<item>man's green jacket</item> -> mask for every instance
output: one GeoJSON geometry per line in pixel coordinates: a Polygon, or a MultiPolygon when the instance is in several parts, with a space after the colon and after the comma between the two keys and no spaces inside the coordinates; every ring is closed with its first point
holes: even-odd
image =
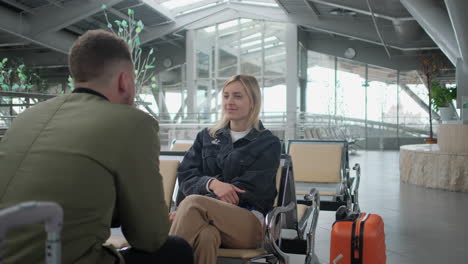
{"type": "MultiPolygon", "coordinates": [[[[131,246],[137,249],[150,252],[155,251],[165,242],[169,228],[167,207],[164,200],[162,181],[159,171],[159,151],[158,122],[147,114],[131,106],[111,103],[101,96],[87,93],[73,93],[54,98],[30,108],[18,116],[0,143],[0,207],[4,208],[25,201],[55,201],[64,208],[64,225],[62,231],[62,263],[118,263],[118,257],[116,252],[102,246],[110,234],[111,223],[121,225],[122,231],[131,246]]],[[[38,224],[8,232],[6,242],[1,250],[4,263],[42,263],[45,258],[45,235],[44,226],[38,224]]]]}

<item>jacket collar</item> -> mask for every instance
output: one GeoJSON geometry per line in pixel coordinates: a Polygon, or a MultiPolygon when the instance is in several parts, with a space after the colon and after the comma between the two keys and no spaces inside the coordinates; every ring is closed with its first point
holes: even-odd
{"type": "Polygon", "coordinates": [[[88,88],[78,87],[73,90],[72,93],[83,93],[92,94],[100,97],[105,99],[105,100],[109,101],[109,99],[107,97],[100,93],[94,90],[88,88]]]}
{"type": "MultiPolygon", "coordinates": [[[[261,121],[259,121],[259,127],[260,131],[254,128],[252,128],[250,132],[244,137],[242,138],[251,141],[256,140],[256,139],[261,132],[262,131],[265,129],[261,121]]],[[[231,137],[230,132],[230,123],[228,123],[225,127],[217,131],[219,132],[215,133],[218,135],[222,135],[225,137],[229,138],[231,137]]]]}

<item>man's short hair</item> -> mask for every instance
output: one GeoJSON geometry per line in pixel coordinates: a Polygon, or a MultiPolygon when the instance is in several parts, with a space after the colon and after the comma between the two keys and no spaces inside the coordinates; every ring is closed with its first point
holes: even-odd
{"type": "Polygon", "coordinates": [[[81,36],[76,40],[71,48],[69,58],[69,68],[71,75],[76,82],[85,82],[93,80],[102,76],[106,71],[106,69],[114,63],[123,62],[127,62],[132,63],[131,53],[129,47],[125,41],[117,36],[116,34],[102,30],[90,30],[81,36]]]}

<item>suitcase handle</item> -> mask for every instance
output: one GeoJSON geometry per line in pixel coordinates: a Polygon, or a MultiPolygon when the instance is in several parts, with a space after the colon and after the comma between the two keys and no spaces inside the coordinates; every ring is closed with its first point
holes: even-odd
{"type": "Polygon", "coordinates": [[[340,254],[331,262],[334,264],[338,264],[338,262],[340,262],[343,258],[344,256],[341,254],[340,254]]]}

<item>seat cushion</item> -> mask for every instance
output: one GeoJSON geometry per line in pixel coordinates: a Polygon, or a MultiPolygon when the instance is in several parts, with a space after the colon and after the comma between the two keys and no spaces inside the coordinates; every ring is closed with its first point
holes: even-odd
{"type": "Polygon", "coordinates": [[[179,166],[180,162],[177,160],[160,160],[160,173],[162,177],[164,194],[164,198],[169,209],[171,206],[171,202],[177,176],[177,170],[179,166]]]}
{"type": "Polygon", "coordinates": [[[230,249],[220,248],[218,252],[218,257],[237,258],[248,259],[268,254],[265,249],[261,248],[255,249],[230,249]]]}
{"type": "MultiPolygon", "coordinates": [[[[335,196],[338,194],[335,192],[319,191],[320,196],[335,196]]],[[[309,192],[301,190],[296,191],[296,194],[299,195],[304,195],[309,194],[309,192]]]]}
{"type": "Polygon", "coordinates": [[[302,204],[297,204],[297,216],[298,221],[300,221],[304,215],[307,209],[307,206],[302,204]]]}

